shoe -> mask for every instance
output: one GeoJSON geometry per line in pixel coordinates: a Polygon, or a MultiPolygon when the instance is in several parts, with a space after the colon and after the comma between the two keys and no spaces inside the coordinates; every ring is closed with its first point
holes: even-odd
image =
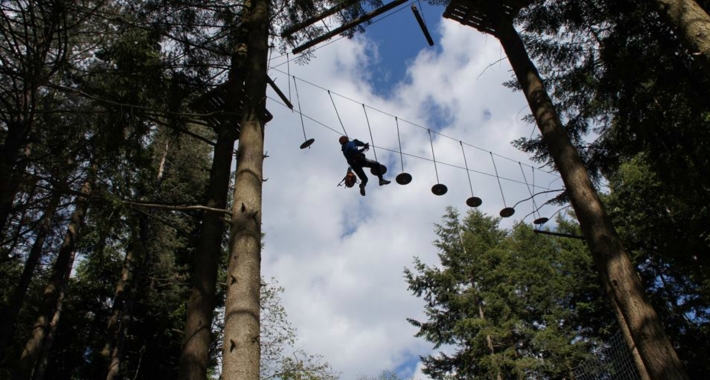
{"type": "Polygon", "coordinates": [[[360,184],[359,186],[360,190],[360,194],[363,196],[367,195],[366,194],[365,190],[365,186],[364,184],[360,184]]]}
{"type": "Polygon", "coordinates": [[[384,179],[380,179],[379,181],[379,185],[381,186],[386,185],[391,183],[392,182],[384,179]]]}

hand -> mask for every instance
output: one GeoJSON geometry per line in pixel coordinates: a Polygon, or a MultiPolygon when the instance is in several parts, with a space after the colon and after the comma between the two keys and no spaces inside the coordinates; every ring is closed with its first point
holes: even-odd
{"type": "Polygon", "coordinates": [[[369,143],[365,143],[364,147],[363,148],[364,151],[368,151],[370,146],[369,147],[369,143]]]}

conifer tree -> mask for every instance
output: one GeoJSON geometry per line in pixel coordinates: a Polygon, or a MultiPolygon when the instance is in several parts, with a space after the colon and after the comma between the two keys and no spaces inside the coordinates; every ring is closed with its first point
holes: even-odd
{"type": "Polygon", "coordinates": [[[437,379],[450,377],[467,379],[480,377],[495,379],[522,378],[571,378],[574,366],[585,358],[597,343],[598,331],[606,329],[614,318],[606,311],[603,293],[595,280],[596,275],[590,258],[581,254],[584,250],[582,245],[562,246],[555,239],[536,234],[526,225],[518,224],[509,232],[498,227],[499,219],[486,216],[477,211],[470,211],[461,223],[457,212],[450,208],[436,229],[438,238],[434,245],[439,249],[439,265],[429,266],[416,259],[413,269],[406,269],[405,274],[411,292],[425,300],[427,321],[409,321],[419,328],[418,335],[438,346],[453,345],[455,354],[437,353],[424,358],[425,373],[437,379]]]}

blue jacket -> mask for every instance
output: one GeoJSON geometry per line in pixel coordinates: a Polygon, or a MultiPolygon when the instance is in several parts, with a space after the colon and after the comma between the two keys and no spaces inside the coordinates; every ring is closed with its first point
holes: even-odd
{"type": "Polygon", "coordinates": [[[342,145],[341,149],[348,163],[352,163],[352,161],[356,159],[361,153],[364,149],[359,149],[359,147],[364,147],[366,144],[356,139],[353,139],[342,145]]]}

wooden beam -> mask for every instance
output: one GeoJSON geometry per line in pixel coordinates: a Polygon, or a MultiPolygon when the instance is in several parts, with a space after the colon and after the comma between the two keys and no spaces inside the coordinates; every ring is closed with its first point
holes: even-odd
{"type": "Polygon", "coordinates": [[[328,9],[322,13],[294,25],[283,30],[280,36],[282,37],[286,37],[304,28],[333,14],[354,4],[360,0],[346,0],[339,4],[328,9]]]}
{"type": "Polygon", "coordinates": [[[293,54],[297,54],[303,51],[335,36],[362,23],[367,21],[400,5],[410,0],[396,0],[365,15],[346,23],[330,32],[327,33],[291,50],[293,54]]]}
{"type": "Polygon", "coordinates": [[[412,4],[411,8],[418,23],[421,29],[424,34],[429,46],[433,46],[434,42],[425,24],[423,19],[420,14],[416,6],[412,4]]]}

